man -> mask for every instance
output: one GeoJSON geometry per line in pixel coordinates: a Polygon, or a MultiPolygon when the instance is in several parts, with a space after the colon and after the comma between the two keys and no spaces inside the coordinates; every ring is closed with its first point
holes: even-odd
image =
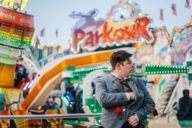
{"type": "Polygon", "coordinates": [[[111,57],[110,61],[112,68],[112,73],[106,76],[97,79],[95,83],[96,85],[96,97],[102,107],[103,111],[102,116],[102,126],[105,128],[143,128],[142,122],[146,119],[148,114],[151,113],[151,112],[155,105],[153,100],[144,86],[142,81],[139,80],[135,78],[130,78],[129,75],[131,71],[132,67],[132,63],[130,58],[133,55],[123,50],[119,50],[121,51],[114,52],[111,57]]]}
{"type": "Polygon", "coordinates": [[[188,89],[184,89],[183,92],[183,98],[182,96],[179,100],[179,103],[177,115],[178,120],[192,120],[192,98],[189,97],[189,91],[188,89]]]}

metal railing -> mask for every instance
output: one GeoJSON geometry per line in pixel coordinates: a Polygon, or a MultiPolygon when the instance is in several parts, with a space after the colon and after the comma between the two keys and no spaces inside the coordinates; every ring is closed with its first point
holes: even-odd
{"type": "Polygon", "coordinates": [[[91,114],[52,114],[46,115],[40,114],[42,115],[2,115],[4,116],[0,115],[0,120],[3,119],[45,119],[60,118],[79,118],[94,117],[101,117],[101,113],[93,113],[95,114],[89,113],[91,114]]]}

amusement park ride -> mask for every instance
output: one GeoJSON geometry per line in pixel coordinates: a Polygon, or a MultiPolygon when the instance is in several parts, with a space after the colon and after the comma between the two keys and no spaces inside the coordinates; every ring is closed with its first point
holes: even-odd
{"type": "MultiPolygon", "coordinates": [[[[151,20],[149,17],[142,15],[138,5],[127,1],[122,1],[113,6],[105,19],[94,20],[97,13],[96,9],[85,14],[77,12],[72,12],[71,18],[80,18],[72,30],[73,36],[73,55],[63,56],[49,63],[43,67],[38,66],[29,52],[25,51],[26,47],[30,46],[34,30],[34,21],[32,16],[22,12],[23,9],[27,2],[26,0],[22,0],[21,3],[15,3],[14,0],[2,0],[0,8],[0,97],[0,115],[15,115],[42,114],[46,115],[51,114],[99,113],[103,111],[94,96],[94,79],[102,76],[112,70],[108,63],[110,55],[119,47],[133,53],[133,58],[136,62],[132,76],[139,77],[145,77],[152,81],[155,88],[160,83],[165,82],[159,86],[166,88],[166,83],[169,83],[171,77],[166,77],[156,74],[187,74],[188,78],[188,85],[182,85],[182,82],[175,84],[173,89],[169,95],[165,95],[166,103],[160,105],[162,109],[162,113],[168,113],[172,106],[175,93],[179,91],[178,87],[190,88],[189,84],[192,79],[192,56],[191,47],[192,47],[190,34],[192,30],[192,22],[188,23],[185,27],[176,28],[170,39],[165,28],[149,28],[151,20]],[[5,8],[7,6],[12,7],[12,9],[5,8]],[[152,79],[147,77],[152,75],[152,79]],[[162,35],[158,36],[160,32],[162,35]]],[[[44,125],[55,127],[63,126],[65,124],[79,125],[83,122],[87,121],[100,124],[101,122],[100,118],[89,117],[84,119],[26,119],[14,120],[17,127],[40,127],[44,125]]],[[[0,123],[2,127],[8,127],[13,125],[12,120],[1,120],[0,123]]],[[[177,77],[182,81],[183,77],[177,77]]]]}

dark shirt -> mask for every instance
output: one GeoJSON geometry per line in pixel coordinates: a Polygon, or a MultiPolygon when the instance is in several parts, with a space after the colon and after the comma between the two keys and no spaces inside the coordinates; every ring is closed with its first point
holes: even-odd
{"type": "Polygon", "coordinates": [[[188,97],[183,97],[179,99],[179,109],[177,115],[178,120],[192,120],[192,98],[188,97]]]}

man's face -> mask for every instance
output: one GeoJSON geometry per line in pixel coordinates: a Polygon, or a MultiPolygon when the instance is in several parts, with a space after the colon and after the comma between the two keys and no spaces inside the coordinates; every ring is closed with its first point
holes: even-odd
{"type": "Polygon", "coordinates": [[[132,61],[128,60],[125,61],[120,64],[119,71],[120,72],[122,77],[126,77],[129,76],[130,73],[132,69],[132,61]]]}

